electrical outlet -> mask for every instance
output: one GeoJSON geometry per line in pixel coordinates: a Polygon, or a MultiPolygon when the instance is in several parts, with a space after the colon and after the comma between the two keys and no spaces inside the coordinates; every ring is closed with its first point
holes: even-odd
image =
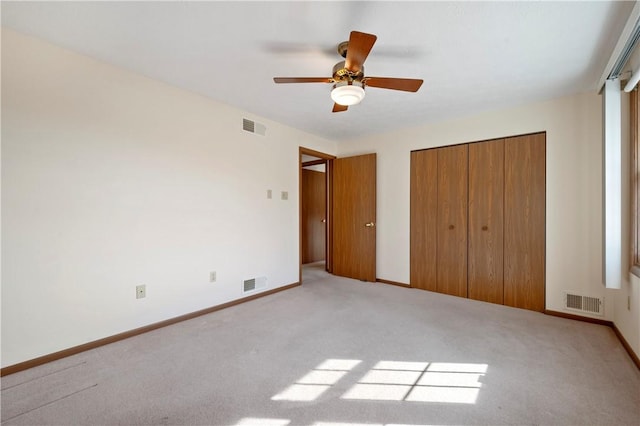
{"type": "Polygon", "coordinates": [[[281,194],[281,199],[284,200],[288,200],[288,192],[286,191],[282,191],[281,194]]]}
{"type": "Polygon", "coordinates": [[[273,190],[269,189],[267,191],[267,199],[272,199],[272,191],[273,190]]]}
{"type": "Polygon", "coordinates": [[[146,285],[139,285],[137,286],[136,287],[136,298],[138,299],[145,298],[146,296],[146,285]]]}
{"type": "Polygon", "coordinates": [[[217,275],[216,271],[211,271],[210,274],[209,281],[213,283],[214,281],[215,283],[217,279],[217,275]]]}

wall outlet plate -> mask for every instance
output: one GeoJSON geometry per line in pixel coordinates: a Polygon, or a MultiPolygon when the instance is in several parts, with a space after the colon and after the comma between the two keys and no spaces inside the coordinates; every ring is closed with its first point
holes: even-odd
{"type": "Polygon", "coordinates": [[[288,200],[288,192],[286,191],[282,191],[281,194],[281,199],[284,200],[288,200]]]}
{"type": "Polygon", "coordinates": [[[217,278],[217,272],[215,271],[211,271],[213,272],[210,272],[209,280],[211,283],[216,282],[217,278]]]}
{"type": "Polygon", "coordinates": [[[136,299],[146,298],[146,285],[137,285],[136,288],[136,299]]]}

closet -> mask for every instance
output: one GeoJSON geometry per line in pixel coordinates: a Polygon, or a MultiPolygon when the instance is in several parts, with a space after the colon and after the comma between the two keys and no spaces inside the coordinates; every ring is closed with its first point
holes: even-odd
{"type": "Polygon", "coordinates": [[[411,152],[411,231],[410,278],[412,287],[463,297],[538,311],[544,311],[545,273],[545,170],[546,133],[537,133],[528,135],[415,151],[411,152]]]}

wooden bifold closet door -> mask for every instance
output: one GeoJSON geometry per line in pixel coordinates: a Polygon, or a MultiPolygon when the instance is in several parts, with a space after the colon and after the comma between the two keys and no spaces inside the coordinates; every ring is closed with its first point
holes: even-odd
{"type": "Polygon", "coordinates": [[[437,212],[437,280],[436,287],[438,292],[463,297],[467,296],[467,177],[468,145],[459,145],[438,149],[437,212]]]}
{"type": "Polygon", "coordinates": [[[535,134],[506,139],[505,145],[505,195],[504,199],[505,211],[505,232],[504,305],[538,311],[543,311],[545,306],[545,225],[546,198],[545,194],[546,178],[546,147],[544,134],[535,134]]]}
{"type": "Polygon", "coordinates": [[[543,312],[545,305],[545,155],[546,133],[528,135],[411,152],[411,203],[410,278],[412,287],[543,312]]]}
{"type": "Polygon", "coordinates": [[[503,252],[504,160],[504,139],[469,144],[469,227],[468,250],[468,298],[501,304],[503,304],[503,252]]]}
{"type": "Polygon", "coordinates": [[[411,286],[425,290],[437,291],[436,283],[437,279],[436,270],[437,260],[436,256],[437,252],[437,185],[430,184],[430,182],[437,182],[438,160],[438,150],[432,149],[411,152],[411,166],[410,191],[411,197],[410,220],[410,272],[411,286]]]}
{"type": "Polygon", "coordinates": [[[411,231],[410,270],[412,287],[463,297],[467,297],[467,174],[468,148],[466,144],[443,148],[411,152],[411,231]]]}

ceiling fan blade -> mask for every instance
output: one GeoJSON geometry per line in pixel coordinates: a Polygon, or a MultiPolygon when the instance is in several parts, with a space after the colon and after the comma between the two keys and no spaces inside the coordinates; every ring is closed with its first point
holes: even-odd
{"type": "Polygon", "coordinates": [[[377,39],[376,35],[364,33],[356,31],[351,31],[345,61],[345,68],[349,71],[355,73],[360,71],[368,55],[377,39]]]}
{"type": "Polygon", "coordinates": [[[330,78],[324,77],[274,77],[274,82],[277,83],[331,83],[334,81],[330,78]]]}
{"type": "Polygon", "coordinates": [[[332,112],[339,112],[346,111],[348,108],[348,106],[341,105],[336,103],[334,103],[334,106],[332,112]]]}
{"type": "Polygon", "coordinates": [[[373,87],[405,91],[412,92],[417,92],[421,86],[424,80],[418,79],[395,78],[377,77],[367,77],[363,80],[366,86],[373,87]]]}

